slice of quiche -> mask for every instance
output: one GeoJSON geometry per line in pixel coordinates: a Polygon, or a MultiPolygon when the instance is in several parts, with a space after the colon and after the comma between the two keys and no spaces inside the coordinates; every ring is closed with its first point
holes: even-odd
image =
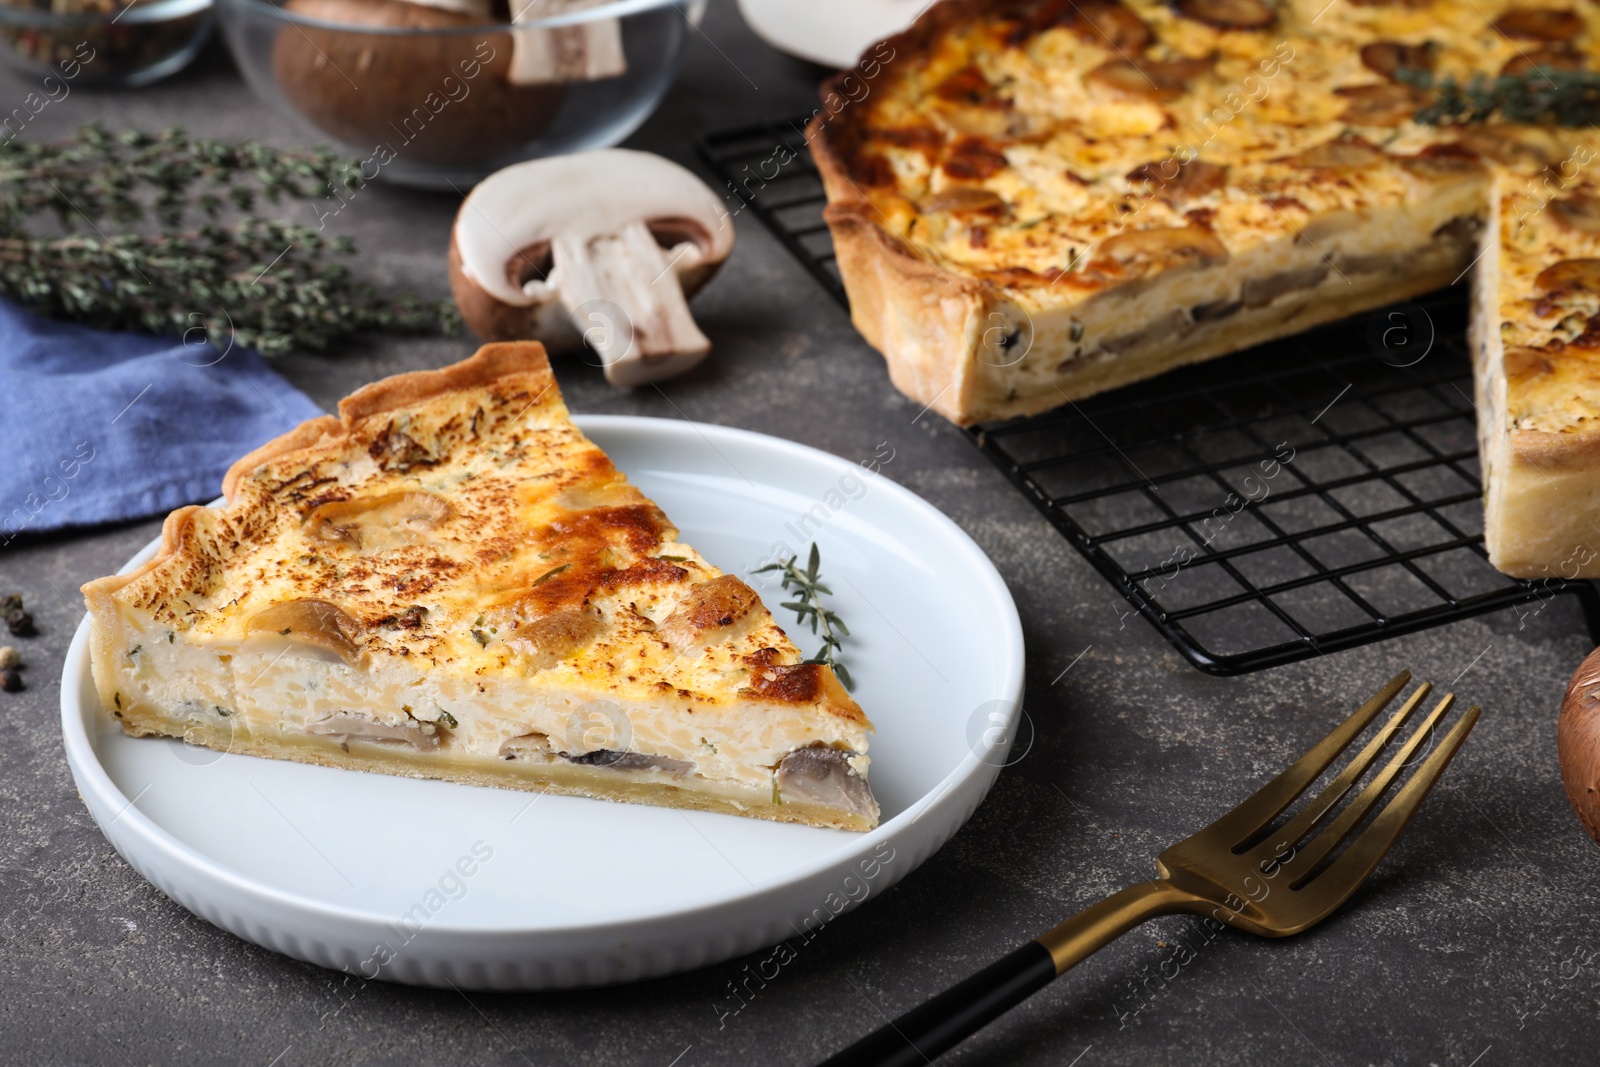
{"type": "MultiPolygon", "coordinates": [[[[1492,564],[1518,577],[1574,579],[1600,576],[1600,182],[1580,167],[1600,158],[1600,136],[1591,130],[1566,156],[1579,164],[1552,174],[1521,173],[1508,167],[1496,182],[1490,216],[1491,232],[1475,282],[1475,312],[1472,327],[1480,443],[1485,485],[1485,543],[1492,564]]],[[[1570,140],[1572,131],[1548,131],[1543,136],[1570,140]]]]}
{"type": "Polygon", "coordinates": [[[340,402],[339,416],[316,419],[238,461],[226,475],[222,508],[185,507],[168,516],[157,556],[131,573],[87,583],[93,673],[103,706],[129,734],[178,737],[220,750],[346,768],[743,815],[859,831],[876,826],[879,809],[867,783],[869,721],[827,666],[805,662],[751,587],[680,542],[673,524],[571,422],[541,345],[490,344],[457,366],[380,380],[340,402]]]}

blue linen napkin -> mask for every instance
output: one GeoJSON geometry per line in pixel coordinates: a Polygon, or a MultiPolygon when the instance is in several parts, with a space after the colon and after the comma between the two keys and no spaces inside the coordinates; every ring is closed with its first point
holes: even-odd
{"type": "Polygon", "coordinates": [[[188,339],[106,331],[42,318],[0,300],[0,547],[22,534],[146,517],[217,497],[225,469],[240,456],[323,411],[274,371],[258,353],[236,345],[225,353],[207,343],[198,328],[188,339]]]}

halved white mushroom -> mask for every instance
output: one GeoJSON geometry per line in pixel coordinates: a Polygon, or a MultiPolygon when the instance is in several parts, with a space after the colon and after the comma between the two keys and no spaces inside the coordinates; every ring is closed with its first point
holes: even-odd
{"type": "MultiPolygon", "coordinates": [[[[621,75],[627,71],[621,36],[621,22],[617,19],[584,19],[581,12],[604,5],[614,0],[508,0],[513,27],[538,22],[544,25],[513,29],[511,61],[507,79],[511,85],[531,85],[593,80],[621,75]]],[[[487,23],[496,21],[491,0],[405,0],[414,3],[477,18],[487,23]]]]}
{"type": "Polygon", "coordinates": [[[717,195],[689,170],[661,157],[633,150],[609,149],[519,163],[493,174],[474,188],[462,205],[453,229],[450,259],[452,290],[466,323],[484,340],[539,339],[555,350],[586,343],[600,356],[608,381],[619,386],[639,386],[685,372],[703,359],[711,345],[688,312],[687,297],[707,281],[732,250],[735,230],[717,195]]]}
{"type": "Polygon", "coordinates": [[[546,20],[558,20],[557,25],[513,29],[513,53],[509,81],[515,85],[594,80],[618,76],[626,72],[620,21],[614,18],[583,19],[582,12],[614,2],[610,0],[509,0],[513,25],[546,20]]]}

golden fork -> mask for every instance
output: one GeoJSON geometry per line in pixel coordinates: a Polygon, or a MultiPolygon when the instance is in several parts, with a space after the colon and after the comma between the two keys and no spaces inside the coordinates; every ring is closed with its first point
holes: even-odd
{"type": "Polygon", "coordinates": [[[1270,783],[1209,826],[1159,855],[1157,879],[1128,887],[1025,944],[996,963],[900,1017],[827,1060],[822,1067],[914,1067],[940,1055],[1112,940],[1151,918],[1172,913],[1206,914],[1253,934],[1278,938],[1306,930],[1340,907],[1366,879],[1398,837],[1476,723],[1481,709],[1470,707],[1370,823],[1357,828],[1440,725],[1455,700],[1446,693],[1353,801],[1328,820],[1335,807],[1372,767],[1432,688],[1424,681],[1353,759],[1314,799],[1281,825],[1275,822],[1302,793],[1306,792],[1411,679],[1409,670],[1396,676],[1348,719],[1270,783]]]}

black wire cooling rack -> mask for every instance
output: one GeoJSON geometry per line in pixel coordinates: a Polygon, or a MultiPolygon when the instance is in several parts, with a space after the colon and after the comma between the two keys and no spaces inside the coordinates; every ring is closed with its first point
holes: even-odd
{"type": "MultiPolygon", "coordinates": [[[[1465,294],[1453,289],[1165,375],[1026,419],[973,427],[968,436],[1126,599],[1107,604],[1107,621],[1141,614],[1200,670],[1221,675],[1245,673],[1509,608],[1529,617],[1564,592],[1578,594],[1591,635],[1600,643],[1600,595],[1588,581],[1512,580],[1490,567],[1484,550],[1465,294]]],[[[698,147],[712,169],[841,303],[847,302],[821,212],[826,201],[798,119],[708,135],[698,147]]]]}

